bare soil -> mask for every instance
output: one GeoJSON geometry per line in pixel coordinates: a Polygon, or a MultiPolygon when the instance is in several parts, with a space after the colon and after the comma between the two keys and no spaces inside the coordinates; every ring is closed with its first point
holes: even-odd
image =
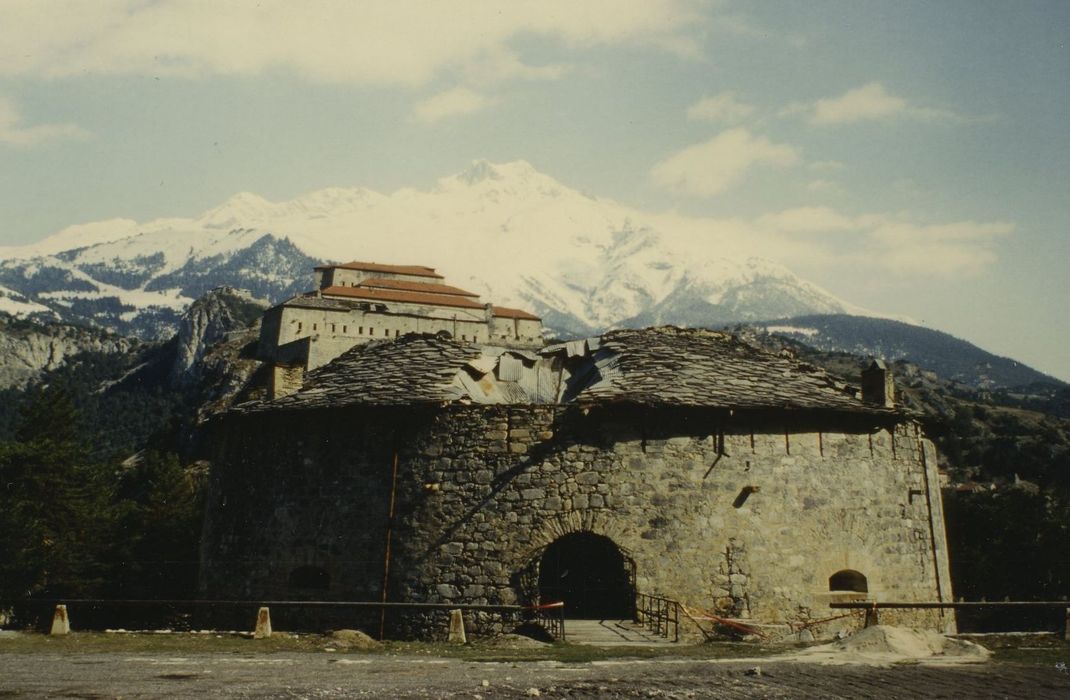
{"type": "Polygon", "coordinates": [[[882,666],[853,664],[831,666],[790,660],[790,655],[738,658],[725,657],[718,648],[677,647],[677,653],[640,659],[636,649],[615,650],[577,649],[562,645],[405,645],[387,643],[364,650],[339,648],[336,639],[315,635],[254,640],[234,636],[194,635],[123,635],[77,634],[65,638],[0,634],[0,697],[155,698],[159,697],[292,698],[482,698],[578,697],[685,698],[722,697],[938,698],[993,697],[1070,698],[1070,676],[1055,664],[1070,662],[1070,644],[1051,637],[981,641],[996,650],[989,661],[960,666],[898,663],[882,666]]]}

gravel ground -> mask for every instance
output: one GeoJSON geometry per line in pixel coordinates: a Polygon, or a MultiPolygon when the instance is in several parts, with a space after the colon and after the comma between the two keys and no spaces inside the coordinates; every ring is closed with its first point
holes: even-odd
{"type": "Polygon", "coordinates": [[[878,668],[862,666],[827,666],[769,659],[720,661],[669,658],[612,660],[571,663],[556,661],[514,662],[475,662],[455,659],[369,654],[280,653],[268,654],[232,653],[174,654],[173,653],[67,653],[0,653],[0,697],[147,698],[171,697],[278,698],[498,698],[561,697],[692,698],[710,697],[937,698],[988,697],[1013,698],[1070,698],[1070,675],[1052,666],[1029,666],[993,662],[963,667],[906,665],[878,668]]]}

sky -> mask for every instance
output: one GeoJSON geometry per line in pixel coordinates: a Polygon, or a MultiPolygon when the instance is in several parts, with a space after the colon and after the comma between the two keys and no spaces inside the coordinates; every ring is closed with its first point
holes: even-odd
{"type": "Polygon", "coordinates": [[[279,201],[328,186],[362,186],[388,193],[402,187],[427,188],[478,159],[500,162],[524,160],[568,186],[653,213],[697,217],[735,231],[774,230],[785,244],[781,263],[860,307],[911,318],[1070,381],[1070,240],[1065,225],[1070,218],[1070,2],[949,0],[939,2],[619,0],[463,1],[0,0],[0,245],[30,244],[72,224],[121,217],[139,220],[196,215],[245,190],[279,201]]]}

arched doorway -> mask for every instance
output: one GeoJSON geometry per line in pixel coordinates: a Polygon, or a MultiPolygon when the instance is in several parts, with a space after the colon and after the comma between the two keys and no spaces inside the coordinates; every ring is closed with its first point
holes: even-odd
{"type": "Polygon", "coordinates": [[[560,537],[546,548],[540,561],[539,580],[539,595],[542,602],[564,601],[566,614],[569,618],[590,619],[629,619],[634,616],[635,592],[633,581],[633,565],[609,538],[589,532],[575,532],[560,537]]]}

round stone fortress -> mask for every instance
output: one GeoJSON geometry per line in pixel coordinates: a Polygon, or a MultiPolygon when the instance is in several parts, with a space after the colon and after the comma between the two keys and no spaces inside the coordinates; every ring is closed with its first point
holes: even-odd
{"type": "MultiPolygon", "coordinates": [[[[202,562],[202,593],[213,598],[432,602],[458,604],[527,604],[563,600],[571,617],[627,618],[633,613],[636,593],[656,594],[764,629],[785,631],[837,614],[827,603],[840,600],[935,601],[952,600],[935,450],[911,418],[892,406],[890,379],[877,364],[865,375],[862,396],[813,367],[756,349],[729,335],[707,331],[658,328],[612,332],[535,351],[481,346],[440,336],[416,335],[356,347],[309,375],[301,391],[276,400],[242,405],[216,420],[202,562]]],[[[442,636],[444,628],[420,630],[424,617],[391,614],[396,633],[442,636]]],[[[954,617],[921,611],[905,613],[911,624],[949,630],[954,617]]],[[[812,628],[820,636],[856,622],[845,618],[812,628]]]]}

